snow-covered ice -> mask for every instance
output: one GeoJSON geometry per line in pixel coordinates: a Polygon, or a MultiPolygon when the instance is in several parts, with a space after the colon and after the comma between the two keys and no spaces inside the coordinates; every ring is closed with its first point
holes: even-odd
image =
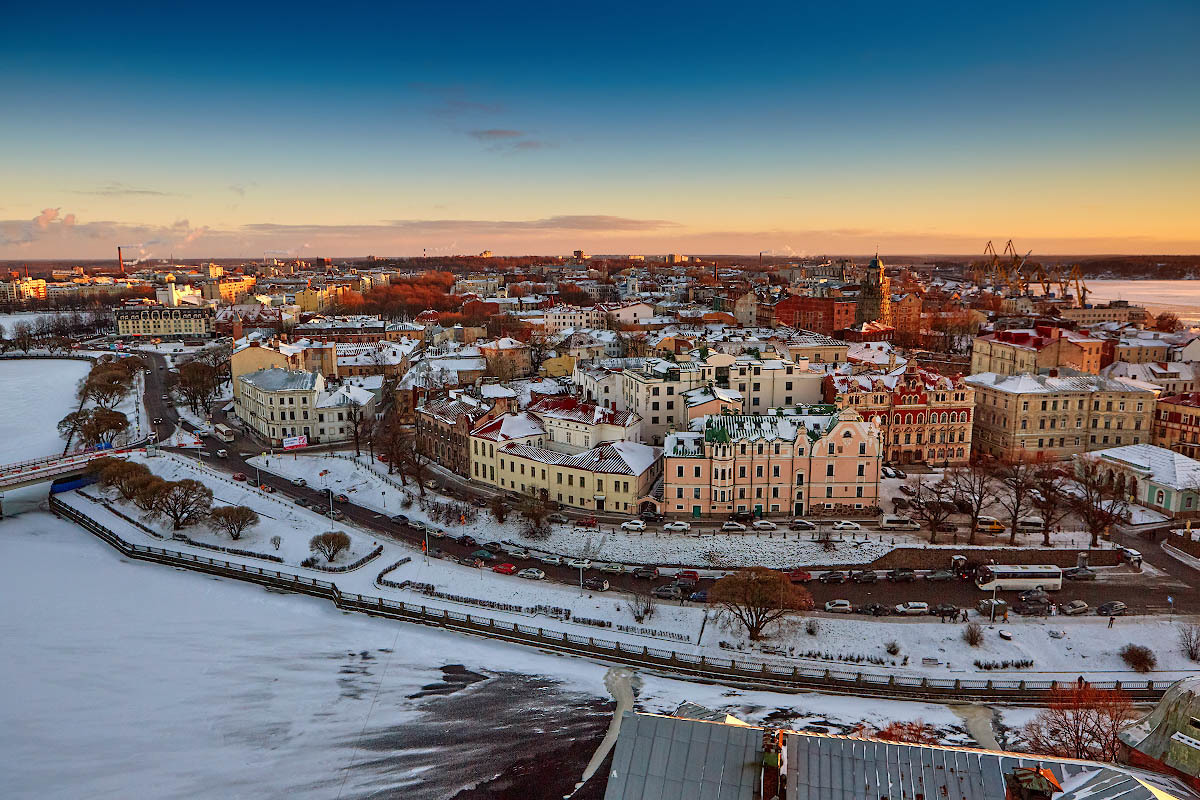
{"type": "Polygon", "coordinates": [[[91,365],[86,361],[66,359],[16,359],[0,361],[0,386],[4,387],[3,398],[0,402],[0,465],[61,454],[65,443],[57,434],[56,423],[76,408],[75,385],[89,373],[91,365]]]}

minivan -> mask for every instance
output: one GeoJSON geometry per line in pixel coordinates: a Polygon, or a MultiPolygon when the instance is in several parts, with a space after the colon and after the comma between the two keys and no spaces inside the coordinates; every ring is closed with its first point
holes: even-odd
{"type": "Polygon", "coordinates": [[[1023,517],[1018,519],[1016,527],[1018,532],[1028,532],[1039,533],[1043,531],[1044,526],[1044,522],[1042,518],[1035,516],[1023,517]]]}
{"type": "Polygon", "coordinates": [[[989,533],[1000,533],[1005,530],[1005,526],[998,520],[994,517],[988,516],[979,516],[977,523],[977,530],[989,533]]]}
{"type": "Polygon", "coordinates": [[[883,515],[880,525],[880,530],[919,530],[920,526],[917,522],[907,517],[898,515],[883,515]]]}

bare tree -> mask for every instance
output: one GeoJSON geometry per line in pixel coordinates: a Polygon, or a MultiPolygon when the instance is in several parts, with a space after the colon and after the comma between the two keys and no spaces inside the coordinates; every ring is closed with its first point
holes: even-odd
{"type": "Polygon", "coordinates": [[[936,543],[937,536],[955,509],[953,501],[955,490],[954,484],[944,478],[934,482],[924,482],[920,476],[915,476],[909,480],[909,485],[913,488],[912,499],[913,514],[927,525],[930,531],[930,544],[936,543]]]}
{"type": "Polygon", "coordinates": [[[85,444],[92,446],[101,444],[110,446],[115,438],[129,427],[128,420],[124,413],[105,408],[94,408],[79,431],[80,438],[85,444]]]}
{"type": "Polygon", "coordinates": [[[1178,633],[1180,648],[1184,655],[1192,661],[1200,661],[1200,625],[1193,623],[1186,623],[1179,627],[1178,633]]]}
{"type": "Polygon", "coordinates": [[[91,411],[86,409],[79,409],[66,415],[63,419],[59,421],[57,426],[60,436],[65,439],[64,456],[69,450],[72,442],[91,418],[91,411]]]}
{"type": "Polygon", "coordinates": [[[13,326],[12,333],[12,341],[15,346],[27,354],[34,344],[34,333],[32,325],[26,321],[19,321],[13,326]]]}
{"type": "Polygon", "coordinates": [[[158,502],[151,513],[155,516],[171,520],[173,530],[178,530],[198,523],[206,519],[210,513],[213,495],[211,489],[194,479],[185,479],[177,482],[168,482],[162,489],[158,502]]]}
{"type": "Polygon", "coordinates": [[[80,398],[91,401],[102,408],[112,408],[130,393],[132,386],[132,377],[128,370],[116,363],[106,363],[95,366],[81,385],[80,398]]]}
{"type": "Polygon", "coordinates": [[[421,497],[426,495],[425,483],[429,470],[429,457],[418,450],[410,435],[409,446],[402,448],[400,455],[400,460],[397,466],[402,475],[411,478],[417,483],[421,497]]]}
{"type": "Polygon", "coordinates": [[[752,641],[760,639],[767,626],[787,616],[811,609],[814,604],[811,595],[803,588],[794,584],[784,573],[757,566],[741,569],[716,581],[709,591],[709,603],[720,609],[723,614],[742,623],[752,641]]]}
{"type": "Polygon", "coordinates": [[[1109,762],[1116,760],[1120,750],[1119,731],[1136,716],[1128,695],[1124,691],[1096,689],[1087,683],[1053,690],[1050,704],[1025,727],[1024,734],[1031,752],[1053,756],[1109,762]]]}
{"type": "Polygon", "coordinates": [[[1090,536],[1090,547],[1098,547],[1100,536],[1125,517],[1128,510],[1128,502],[1123,492],[1097,459],[1084,456],[1076,460],[1075,481],[1071,494],[1071,506],[1083,522],[1090,536]]]}
{"type": "Polygon", "coordinates": [[[180,366],[178,376],[177,389],[192,411],[198,413],[202,411],[207,415],[210,411],[211,403],[220,393],[221,379],[216,368],[210,364],[199,360],[193,360],[180,366]]]}
{"type": "Polygon", "coordinates": [[[132,503],[147,515],[154,515],[168,483],[160,477],[150,474],[136,479],[135,484],[131,489],[132,493],[132,503]]]}
{"type": "Polygon", "coordinates": [[[145,465],[123,459],[106,458],[99,461],[103,462],[98,471],[98,481],[103,486],[116,489],[121,498],[127,501],[132,500],[144,477],[151,473],[145,465]]]}
{"type": "Polygon", "coordinates": [[[225,506],[212,509],[208,518],[208,526],[214,530],[227,533],[232,540],[238,540],[245,531],[259,523],[259,515],[252,509],[245,506],[225,506]]]}
{"type": "Polygon", "coordinates": [[[1040,465],[1033,460],[1022,458],[996,462],[993,472],[1000,486],[997,501],[1006,513],[1010,527],[1010,544],[1015,544],[1018,523],[1021,517],[1031,506],[1031,495],[1037,480],[1036,476],[1040,465]]]}
{"type": "Polygon", "coordinates": [[[1052,529],[1058,526],[1073,513],[1072,498],[1067,490],[1070,480],[1066,472],[1056,465],[1044,464],[1036,471],[1033,491],[1030,493],[1031,503],[1038,513],[1043,525],[1043,546],[1051,547],[1050,533],[1052,529]]]}
{"type": "Polygon", "coordinates": [[[986,465],[976,462],[964,467],[959,467],[949,472],[947,476],[953,486],[958,499],[970,507],[967,513],[970,521],[970,531],[967,544],[975,544],[978,528],[978,521],[984,510],[997,501],[997,484],[992,471],[986,465]]]}
{"type": "Polygon", "coordinates": [[[312,537],[310,541],[310,549],[325,557],[328,563],[332,563],[339,553],[349,548],[351,543],[349,536],[343,531],[328,531],[312,537]]]}
{"type": "Polygon", "coordinates": [[[656,599],[653,594],[652,588],[648,585],[639,584],[634,586],[630,593],[626,598],[625,605],[636,621],[640,622],[653,617],[656,604],[656,599]]]}

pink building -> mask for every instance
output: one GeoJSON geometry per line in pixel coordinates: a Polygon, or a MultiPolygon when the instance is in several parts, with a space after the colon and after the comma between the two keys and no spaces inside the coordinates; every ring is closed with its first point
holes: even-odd
{"type": "Polygon", "coordinates": [[[840,515],[877,509],[881,455],[880,434],[876,425],[864,421],[857,413],[825,404],[775,410],[763,415],[717,414],[693,420],[689,431],[670,434],[665,441],[662,513],[677,517],[723,517],[740,511],[761,516],[840,515]]]}

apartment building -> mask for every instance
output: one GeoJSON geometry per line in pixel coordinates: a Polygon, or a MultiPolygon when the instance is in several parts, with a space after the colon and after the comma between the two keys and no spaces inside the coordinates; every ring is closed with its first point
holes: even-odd
{"type": "Polygon", "coordinates": [[[1061,309],[1058,313],[1062,319],[1072,321],[1083,327],[1109,322],[1142,324],[1149,319],[1149,314],[1144,307],[1132,306],[1126,301],[1117,300],[1103,305],[1088,305],[1078,308],[1061,309]]]}
{"type": "Polygon", "coordinates": [[[842,409],[853,409],[865,419],[875,423],[882,433],[885,460],[899,464],[926,462],[933,465],[962,465],[970,462],[976,389],[960,376],[948,377],[910,362],[898,369],[854,374],[832,374],[825,377],[826,401],[842,409]]]}
{"type": "Polygon", "coordinates": [[[193,307],[169,308],[162,306],[136,306],[116,309],[114,313],[117,325],[118,335],[132,338],[193,339],[212,338],[215,328],[215,311],[208,307],[193,307]]]}
{"type": "Polygon", "coordinates": [[[1105,377],[1138,381],[1161,387],[1163,394],[1172,395],[1187,393],[1200,389],[1200,382],[1197,375],[1198,364],[1178,361],[1170,362],[1161,361],[1144,363],[1133,363],[1118,361],[1104,367],[1100,374],[1105,377]]]}
{"type": "Polygon", "coordinates": [[[20,303],[30,300],[47,299],[47,282],[43,279],[21,278],[8,281],[0,281],[0,302],[13,302],[20,303]]]}
{"type": "Polygon", "coordinates": [[[1200,458],[1200,392],[1188,392],[1160,397],[1156,404],[1152,429],[1152,443],[1157,446],[1180,453],[1191,458],[1200,458]]]}
{"type": "Polygon", "coordinates": [[[478,425],[490,419],[501,411],[495,403],[472,395],[464,391],[455,391],[448,394],[428,398],[416,410],[416,446],[418,451],[439,464],[467,478],[470,474],[470,443],[472,430],[478,425]]]}
{"type": "Polygon", "coordinates": [[[774,315],[776,324],[812,332],[827,336],[833,336],[855,325],[857,302],[854,298],[837,297],[796,296],[787,297],[774,306],[774,315]]]}
{"type": "Polygon", "coordinates": [[[812,364],[837,364],[846,362],[849,345],[846,341],[833,338],[828,335],[805,330],[787,339],[784,345],[789,360],[796,364],[806,361],[812,364]]]}
{"type": "Polygon", "coordinates": [[[607,314],[600,306],[583,307],[560,305],[546,309],[543,313],[543,324],[546,334],[555,334],[566,329],[605,328],[606,324],[607,314]]]}
{"type": "Polygon", "coordinates": [[[762,413],[766,408],[787,407],[821,402],[824,373],[811,370],[807,361],[802,360],[797,363],[787,360],[774,351],[767,351],[760,357],[744,354],[735,356],[723,353],[714,353],[707,358],[701,367],[704,382],[737,392],[743,399],[743,408],[746,413],[762,413]]]}
{"type": "Polygon", "coordinates": [[[878,429],[851,409],[840,411],[829,404],[772,410],[762,415],[719,414],[694,420],[688,430],[669,434],[664,447],[662,512],[672,516],[702,518],[748,512],[761,516],[852,513],[876,508],[882,452],[878,429]]]}
{"type": "Polygon", "coordinates": [[[1068,459],[1080,453],[1120,445],[1145,443],[1151,440],[1156,392],[1143,384],[1092,375],[1060,375],[1056,369],[1044,374],[999,375],[994,372],[968,376],[963,381],[976,389],[973,438],[976,451],[1006,459],[1068,459]]]}
{"type": "Polygon", "coordinates": [[[236,304],[241,302],[254,291],[256,283],[256,277],[248,275],[226,277],[202,282],[200,288],[202,297],[207,300],[214,300],[229,304],[236,304]]]}
{"type": "Polygon", "coordinates": [[[547,434],[546,447],[568,453],[577,453],[591,448],[605,441],[640,441],[642,419],[633,411],[616,411],[594,404],[583,402],[573,396],[557,396],[544,398],[527,407],[526,411],[540,420],[547,434]]]}
{"type": "Polygon", "coordinates": [[[1081,333],[1049,326],[1038,326],[1033,329],[1011,329],[976,337],[973,343],[971,373],[993,373],[1001,375],[1016,375],[1024,373],[1036,373],[1042,369],[1063,367],[1085,373],[1098,374],[1102,365],[1103,341],[1081,333]]]}
{"type": "Polygon", "coordinates": [[[325,379],[320,373],[271,367],[239,376],[237,380],[241,386],[234,399],[234,412],[239,419],[275,447],[282,446],[284,438],[306,436],[308,444],[329,444],[353,439],[355,426],[362,421],[374,418],[376,399],[371,391],[347,383],[333,391],[327,391],[325,379]]]}
{"type": "Polygon", "coordinates": [[[602,360],[585,364],[576,362],[572,376],[572,380],[583,400],[616,410],[625,410],[622,373],[627,369],[642,369],[648,359],[627,357],[602,360]]]}
{"type": "Polygon", "coordinates": [[[683,426],[687,417],[683,393],[704,383],[705,379],[700,366],[694,363],[681,363],[655,358],[647,358],[640,369],[626,369],[621,372],[623,410],[635,412],[642,418],[642,440],[660,446],[669,430],[683,426]]]}

